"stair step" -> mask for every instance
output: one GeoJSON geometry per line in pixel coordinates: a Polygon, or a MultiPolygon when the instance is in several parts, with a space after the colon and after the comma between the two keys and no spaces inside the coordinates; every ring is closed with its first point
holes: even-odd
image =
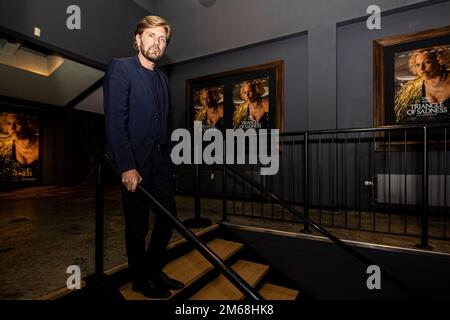
{"type": "MultiPolygon", "coordinates": [[[[125,262],[120,264],[106,270],[105,269],[105,274],[110,275],[122,271],[127,268],[128,268],[128,262],[125,262]]],[[[197,237],[200,237],[219,228],[219,224],[214,224],[212,225],[194,232],[197,237]]],[[[182,238],[171,243],[167,246],[167,250],[169,250],[179,246],[187,242],[186,238],[182,238]]]]}
{"type": "Polygon", "coordinates": [[[297,297],[299,292],[300,291],[280,286],[268,283],[265,283],[259,291],[259,292],[264,299],[269,300],[296,300],[297,297]]]}
{"type": "MultiPolygon", "coordinates": [[[[245,297],[224,275],[220,275],[190,298],[192,300],[240,300],[245,297]]],[[[238,260],[231,268],[236,272],[248,283],[253,287],[254,287],[269,270],[269,266],[245,260],[238,260]]]]}
{"type": "MultiPolygon", "coordinates": [[[[201,237],[203,235],[213,231],[218,228],[219,228],[219,224],[212,224],[212,225],[200,230],[196,232],[195,233],[195,234],[197,237],[201,237]]],[[[188,241],[184,238],[182,238],[180,239],[170,243],[167,247],[168,250],[185,243],[188,241]]]]}
{"type": "MultiPolygon", "coordinates": [[[[186,287],[198,279],[207,272],[213,269],[213,265],[196,250],[193,250],[187,254],[167,264],[163,270],[170,277],[178,280],[184,283],[186,287]]],[[[238,251],[243,248],[243,244],[221,239],[214,239],[206,245],[223,260],[225,260],[230,257],[238,251]]],[[[141,294],[132,290],[131,287],[131,283],[128,284],[120,288],[120,291],[126,300],[152,300],[147,298],[141,294]]],[[[175,296],[180,290],[173,290],[171,298],[175,296]]]]}

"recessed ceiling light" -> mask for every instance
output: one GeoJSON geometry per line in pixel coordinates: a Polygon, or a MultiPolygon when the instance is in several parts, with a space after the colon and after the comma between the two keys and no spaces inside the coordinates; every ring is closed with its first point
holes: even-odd
{"type": "Polygon", "coordinates": [[[17,68],[45,76],[49,76],[64,63],[64,59],[60,55],[54,54],[48,55],[31,49],[21,45],[20,43],[13,43],[9,42],[5,39],[0,39],[0,64],[2,64],[17,68]]]}

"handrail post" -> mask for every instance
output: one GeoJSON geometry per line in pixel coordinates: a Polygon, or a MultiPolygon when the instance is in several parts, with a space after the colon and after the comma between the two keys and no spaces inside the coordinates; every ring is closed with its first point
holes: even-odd
{"type": "MultiPolygon", "coordinates": [[[[264,300],[264,298],[235,271],[231,267],[227,266],[221,258],[208,247],[202,243],[196,235],[190,230],[175,216],[140,184],[138,184],[137,191],[141,192],[148,200],[162,211],[167,219],[171,222],[176,230],[186,239],[191,242],[204,257],[214,266],[222,270],[225,277],[233,284],[248,298],[259,301],[260,300],[264,300]]],[[[103,274],[99,281],[93,277],[87,277],[88,284],[95,290],[99,291],[103,290],[102,294],[109,294],[109,298],[119,299],[123,299],[123,297],[117,288],[112,288],[111,283],[106,275],[103,274]],[[105,287],[105,282],[109,287],[105,287]]],[[[104,165],[113,168],[115,168],[110,158],[106,157],[104,160],[104,165]]],[[[195,178],[199,178],[198,170],[195,178]]],[[[102,182],[101,178],[96,180],[102,182]]]]}
{"type": "Polygon", "coordinates": [[[211,225],[211,220],[207,218],[201,218],[200,215],[201,208],[200,189],[200,165],[198,164],[194,164],[194,176],[195,174],[194,183],[195,194],[194,197],[194,205],[195,217],[190,219],[185,220],[184,222],[187,227],[193,228],[197,228],[206,227],[211,225]]]}
{"type": "Polygon", "coordinates": [[[222,159],[223,157],[222,170],[222,221],[224,222],[228,222],[227,215],[227,181],[226,160],[226,143],[223,143],[223,152],[222,159]]]}
{"type": "Polygon", "coordinates": [[[422,207],[421,228],[421,243],[416,246],[423,249],[431,250],[433,249],[428,243],[429,236],[428,231],[428,206],[429,198],[428,200],[429,194],[428,189],[429,185],[428,178],[428,135],[427,128],[425,125],[423,128],[423,164],[422,187],[422,199],[423,203],[422,207]]]}
{"type": "MultiPolygon", "coordinates": [[[[309,133],[305,131],[304,138],[304,146],[303,169],[303,177],[304,179],[303,184],[304,216],[309,219],[309,189],[308,191],[309,185],[309,164],[308,159],[309,155],[308,151],[309,147],[309,133]]],[[[309,225],[305,220],[303,230],[301,230],[301,232],[306,233],[312,233],[309,229],[309,225]]]]}
{"type": "Polygon", "coordinates": [[[222,221],[226,222],[227,220],[228,222],[227,215],[227,181],[226,183],[227,175],[225,162],[222,167],[222,212],[222,221]]]}
{"type": "MultiPolygon", "coordinates": [[[[283,200],[276,196],[273,192],[269,191],[263,186],[259,183],[253,180],[230,165],[229,169],[248,182],[275,201],[283,207],[306,223],[310,224],[313,228],[328,238],[333,242],[346,251],[355,257],[366,265],[371,265],[375,264],[373,261],[338,238],[316,223],[308,218],[294,207],[291,206],[283,200]]],[[[406,285],[396,277],[389,272],[383,268],[382,270],[384,277],[393,283],[407,292],[414,298],[422,298],[422,295],[417,292],[406,285]]]]}
{"type": "Polygon", "coordinates": [[[104,254],[103,250],[104,230],[104,192],[103,169],[103,160],[100,156],[97,162],[96,191],[96,205],[95,228],[95,274],[99,275],[103,274],[104,266],[104,254]]]}
{"type": "Polygon", "coordinates": [[[201,207],[200,198],[200,173],[199,164],[195,164],[194,166],[195,174],[195,216],[197,219],[200,215],[200,209],[201,211],[200,205],[201,207]]]}

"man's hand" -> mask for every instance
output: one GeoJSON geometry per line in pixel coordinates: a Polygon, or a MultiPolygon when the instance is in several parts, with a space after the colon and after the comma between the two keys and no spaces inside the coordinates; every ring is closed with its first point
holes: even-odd
{"type": "Polygon", "coordinates": [[[125,186],[128,191],[135,192],[138,184],[142,181],[142,178],[136,169],[132,169],[122,173],[121,178],[122,176],[122,182],[125,186]]]}

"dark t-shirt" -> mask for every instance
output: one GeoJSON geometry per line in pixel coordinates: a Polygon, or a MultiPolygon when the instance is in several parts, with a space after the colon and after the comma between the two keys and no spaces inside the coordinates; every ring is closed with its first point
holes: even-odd
{"type": "Polygon", "coordinates": [[[156,121],[151,122],[159,126],[156,131],[159,134],[156,138],[156,142],[160,144],[167,145],[169,144],[169,126],[168,128],[169,107],[166,102],[167,100],[165,96],[164,84],[163,76],[159,70],[150,70],[144,68],[145,72],[152,95],[149,104],[157,107],[154,109],[158,111],[153,116],[156,121]]]}

